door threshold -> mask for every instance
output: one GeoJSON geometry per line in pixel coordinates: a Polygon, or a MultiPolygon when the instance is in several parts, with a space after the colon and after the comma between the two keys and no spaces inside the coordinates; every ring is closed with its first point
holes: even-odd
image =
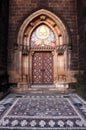
{"type": "Polygon", "coordinates": [[[31,85],[31,88],[55,88],[55,85],[53,84],[51,85],[31,85]]]}

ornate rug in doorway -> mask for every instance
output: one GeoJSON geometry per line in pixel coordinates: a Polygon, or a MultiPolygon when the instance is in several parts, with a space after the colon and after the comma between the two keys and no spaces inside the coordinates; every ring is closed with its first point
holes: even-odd
{"type": "Polygon", "coordinates": [[[71,94],[65,95],[66,94],[60,95],[51,95],[43,94],[41,95],[30,95],[14,96],[12,95],[7,97],[0,102],[0,130],[86,130],[86,102],[79,97],[79,96],[75,94],[71,94]]]}

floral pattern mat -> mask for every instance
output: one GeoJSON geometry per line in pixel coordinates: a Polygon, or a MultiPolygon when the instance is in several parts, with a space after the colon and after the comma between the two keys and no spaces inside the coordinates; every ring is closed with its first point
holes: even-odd
{"type": "Polygon", "coordinates": [[[45,94],[37,95],[32,94],[28,95],[15,95],[11,94],[9,95],[1,101],[0,102],[0,130],[86,130],[86,102],[82,99],[76,94],[61,94],[57,95],[55,94],[49,95],[45,94]]]}

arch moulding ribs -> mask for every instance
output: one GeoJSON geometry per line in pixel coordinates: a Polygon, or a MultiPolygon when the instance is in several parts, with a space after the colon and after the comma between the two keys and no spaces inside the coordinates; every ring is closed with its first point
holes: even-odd
{"type": "Polygon", "coordinates": [[[64,24],[63,23],[56,15],[49,11],[44,9],[41,9],[33,13],[29,16],[28,16],[21,26],[18,34],[17,40],[17,44],[22,44],[23,42],[23,38],[24,32],[30,22],[35,18],[41,15],[45,15],[49,17],[57,24],[61,31],[62,33],[63,31],[64,40],[66,43],[67,45],[69,42],[69,38],[67,30],[64,24]]]}

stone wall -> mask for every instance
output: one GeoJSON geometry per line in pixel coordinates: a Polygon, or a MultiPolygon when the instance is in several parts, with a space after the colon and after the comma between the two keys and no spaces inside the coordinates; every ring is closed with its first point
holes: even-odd
{"type": "MultiPolygon", "coordinates": [[[[9,35],[8,48],[8,71],[9,75],[15,75],[15,53],[15,45],[17,44],[17,40],[18,32],[25,19],[34,12],[40,9],[44,9],[43,8],[50,11],[58,16],[62,21],[66,27],[70,37],[70,43],[69,43],[71,46],[71,60],[70,67],[71,71],[78,70],[78,37],[77,20],[77,1],[75,0],[51,0],[44,2],[44,0],[9,0],[9,32],[8,37],[9,35]]],[[[17,79],[17,74],[16,77],[17,79]]]]}
{"type": "Polygon", "coordinates": [[[78,21],[79,35],[79,68],[80,70],[84,70],[85,73],[86,71],[86,1],[85,0],[81,0],[79,1],[78,2],[78,21]]]}

